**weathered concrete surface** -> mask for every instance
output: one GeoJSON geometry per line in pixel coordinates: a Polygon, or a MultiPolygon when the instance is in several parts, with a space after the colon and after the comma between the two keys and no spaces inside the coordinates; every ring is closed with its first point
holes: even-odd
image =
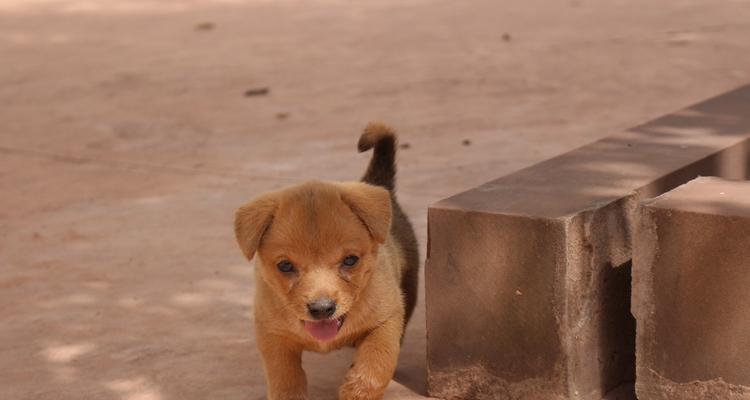
{"type": "Polygon", "coordinates": [[[635,234],[633,266],[633,313],[637,320],[637,393],[640,400],[698,399],[745,400],[750,399],[750,280],[750,182],[728,181],[716,178],[698,178],[655,199],[646,201],[641,209],[639,226],[635,234]]]}
{"type": "Polygon", "coordinates": [[[429,211],[429,238],[426,276],[429,385],[432,396],[452,398],[599,399],[610,389],[633,378],[635,326],[630,311],[630,276],[631,238],[637,201],[670,189],[699,175],[714,174],[743,180],[750,172],[747,161],[750,138],[750,89],[749,85],[575,150],[436,203],[429,211]]]}
{"type": "MultiPolygon", "coordinates": [[[[253,280],[251,270],[236,247],[231,229],[233,209],[258,193],[306,179],[355,179],[369,156],[354,153],[359,130],[371,119],[382,119],[396,126],[410,147],[400,153],[399,195],[425,247],[427,206],[440,199],[712,95],[750,81],[750,1],[717,2],[713,0],[576,0],[436,1],[155,0],[0,0],[0,395],[0,399],[109,400],[256,400],[263,397],[264,385],[251,327],[253,280]],[[268,96],[244,97],[245,90],[269,86],[268,96]]],[[[406,335],[396,380],[423,394],[425,390],[424,302],[422,298],[406,335]]],[[[332,399],[351,360],[351,352],[305,356],[312,399],[332,399]]]]}

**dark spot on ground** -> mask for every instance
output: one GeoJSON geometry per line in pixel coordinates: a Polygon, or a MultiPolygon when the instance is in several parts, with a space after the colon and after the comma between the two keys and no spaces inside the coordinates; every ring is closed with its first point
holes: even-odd
{"type": "Polygon", "coordinates": [[[249,89],[244,92],[245,97],[262,96],[267,95],[270,93],[270,89],[267,87],[262,87],[258,88],[253,88],[249,89]]]}
{"type": "Polygon", "coordinates": [[[212,30],[215,28],[215,24],[211,22],[203,22],[195,25],[195,30],[200,31],[207,31],[212,30]]]}

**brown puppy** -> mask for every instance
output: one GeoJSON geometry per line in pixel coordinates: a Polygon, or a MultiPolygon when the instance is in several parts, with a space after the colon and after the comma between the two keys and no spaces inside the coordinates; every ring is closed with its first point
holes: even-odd
{"type": "Polygon", "coordinates": [[[258,345],[263,358],[269,400],[307,399],[306,377],[300,363],[303,350],[325,353],[349,345],[357,346],[355,360],[339,390],[339,399],[380,399],[394,373],[403,333],[416,302],[419,259],[413,228],[396,201],[394,194],[396,137],[389,128],[381,124],[369,124],[360,138],[359,152],[374,148],[374,153],[361,182],[337,183],[313,181],[260,196],[238,210],[235,222],[235,232],[239,245],[248,259],[256,259],[255,323],[258,345]]]}

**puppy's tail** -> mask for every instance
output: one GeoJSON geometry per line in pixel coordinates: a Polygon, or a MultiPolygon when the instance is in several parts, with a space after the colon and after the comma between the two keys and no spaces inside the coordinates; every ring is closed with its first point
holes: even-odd
{"type": "Polygon", "coordinates": [[[370,149],[374,148],[374,152],[367,169],[361,180],[368,183],[386,188],[390,191],[394,191],[396,170],[395,161],[396,145],[397,141],[395,133],[392,128],[384,124],[372,122],[367,125],[358,142],[358,152],[364,152],[370,149]]]}

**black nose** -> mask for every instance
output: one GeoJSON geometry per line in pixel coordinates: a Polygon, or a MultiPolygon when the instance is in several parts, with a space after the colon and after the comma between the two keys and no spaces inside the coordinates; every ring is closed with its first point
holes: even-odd
{"type": "Polygon", "coordinates": [[[319,320],[326,319],[330,318],[335,313],[336,309],[336,304],[333,300],[326,298],[320,299],[307,304],[308,311],[311,316],[315,319],[319,320]]]}

